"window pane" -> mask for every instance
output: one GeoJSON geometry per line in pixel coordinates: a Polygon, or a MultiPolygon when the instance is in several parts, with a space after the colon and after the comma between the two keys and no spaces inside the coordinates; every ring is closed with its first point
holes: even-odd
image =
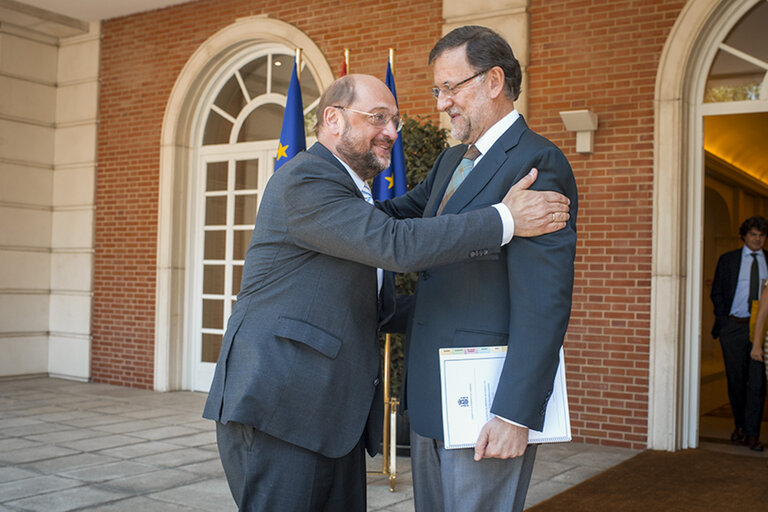
{"type": "Polygon", "coordinates": [[[238,142],[244,142],[279,139],[284,111],[284,107],[276,104],[266,104],[256,109],[250,113],[244,123],[238,136],[238,142]]]}
{"type": "Polygon", "coordinates": [[[207,226],[220,225],[226,225],[226,206],[227,198],[224,196],[217,196],[215,197],[207,197],[206,202],[205,223],[207,226]]]}
{"type": "Polygon", "coordinates": [[[204,265],[203,286],[203,294],[210,294],[223,295],[225,288],[224,282],[225,276],[225,269],[224,265],[204,265]]]}
{"type": "Polygon", "coordinates": [[[232,130],[232,123],[213,110],[212,109],[209,113],[204,132],[203,139],[203,145],[221,144],[225,144],[229,142],[230,134],[232,130]]]}
{"type": "Polygon", "coordinates": [[[251,238],[252,230],[234,230],[234,248],[232,258],[235,260],[244,260],[247,249],[251,238]]]}
{"type": "Polygon", "coordinates": [[[234,74],[226,83],[213,103],[233,117],[236,118],[245,105],[245,99],[239,84],[234,74]]]}
{"type": "Polygon", "coordinates": [[[257,211],[257,194],[249,194],[247,195],[239,195],[235,197],[235,216],[234,225],[252,225],[255,223],[257,211]]]}
{"type": "Polygon", "coordinates": [[[205,231],[204,252],[204,259],[209,260],[225,260],[225,249],[226,233],[223,231],[205,231]]]}
{"type": "Polygon", "coordinates": [[[305,109],[309,107],[315,100],[319,98],[320,94],[319,88],[315,81],[315,80],[308,68],[305,67],[301,75],[301,84],[302,102],[305,109]]]}
{"type": "Polygon", "coordinates": [[[236,167],[235,190],[258,189],[258,159],[251,160],[236,161],[236,167]]]}
{"type": "Polygon", "coordinates": [[[267,56],[263,56],[243,66],[240,70],[241,76],[245,84],[249,94],[252,99],[266,93],[267,89],[267,56]]]}
{"type": "Polygon", "coordinates": [[[283,55],[273,54],[271,93],[287,95],[288,87],[293,66],[294,56],[292,55],[283,55]]]}
{"type": "Polygon", "coordinates": [[[221,191],[227,189],[227,178],[228,162],[212,162],[207,165],[206,187],[206,191],[221,191]]]}
{"type": "Polygon", "coordinates": [[[223,312],[224,302],[223,300],[203,299],[203,322],[202,324],[203,328],[220,329],[224,329],[223,320],[223,312]]]}
{"type": "Polygon", "coordinates": [[[222,335],[218,334],[214,334],[202,333],[202,347],[201,362],[214,363],[217,361],[222,343],[222,335]]]}
{"type": "Polygon", "coordinates": [[[236,295],[239,293],[241,285],[243,270],[243,265],[234,265],[233,268],[232,295],[236,295]]]}

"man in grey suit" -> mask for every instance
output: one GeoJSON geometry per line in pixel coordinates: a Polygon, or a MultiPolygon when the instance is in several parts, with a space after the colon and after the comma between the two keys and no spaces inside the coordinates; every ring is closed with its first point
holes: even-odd
{"type": "Polygon", "coordinates": [[[365,478],[364,447],[373,455],[378,447],[382,418],[380,402],[375,402],[379,385],[379,348],[377,334],[379,322],[392,316],[391,300],[383,296],[377,307],[378,269],[407,271],[499,255],[503,243],[514,233],[532,235],[562,228],[569,217],[567,199],[558,193],[527,190],[536,175],[510,190],[502,202],[461,215],[427,219],[397,220],[370,205],[364,197],[371,194],[365,182],[389,165],[390,152],[401,123],[394,98],[382,81],[366,75],[348,75],[334,82],[320,97],[317,118],[318,143],[280,168],[267,183],[246,257],[241,289],[227,327],[203,416],[217,421],[217,441],[221,459],[233,497],[241,510],[278,511],[365,511],[365,478]]]}
{"type": "Polygon", "coordinates": [[[577,195],[573,173],[563,153],[552,143],[530,130],[513,105],[520,92],[521,69],[505,39],[486,27],[466,26],[451,31],[435,45],[428,59],[433,68],[437,109],[451,116],[452,136],[463,143],[441,153],[425,181],[406,195],[378,205],[395,218],[442,218],[449,214],[472,213],[498,201],[514,183],[523,178],[531,167],[539,168],[535,188],[558,191],[570,198],[570,217],[565,229],[532,238],[514,238],[500,253],[429,268],[421,272],[407,338],[406,405],[412,426],[411,451],[416,511],[522,511],[537,448],[527,445],[528,429],[542,430],[546,405],[551,392],[571,308],[576,240],[577,195]],[[488,346],[506,345],[508,350],[491,410],[495,416],[482,429],[474,449],[444,449],[438,349],[448,347],[488,346]]]}

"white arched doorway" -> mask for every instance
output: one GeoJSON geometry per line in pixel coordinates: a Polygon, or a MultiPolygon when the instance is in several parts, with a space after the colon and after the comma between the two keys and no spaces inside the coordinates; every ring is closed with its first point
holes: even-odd
{"type": "MultiPolygon", "coordinates": [[[[201,353],[215,351],[216,337],[222,333],[227,311],[231,306],[238,267],[242,263],[236,245],[249,235],[253,220],[237,221],[235,210],[240,207],[242,216],[255,212],[260,190],[269,174],[273,130],[261,128],[271,123],[252,122],[254,114],[272,120],[281,119],[285,96],[281,79],[272,79],[272,65],[284,61],[290,75],[293,47],[303,48],[304,76],[309,75],[315,92],[324,90],[334,79],[331,69],[317,45],[303,32],[289,24],[262,16],[242,19],[218,32],[201,45],[184,67],[173,88],[163,120],[161,155],[158,240],[154,384],[155,390],[202,389],[206,380],[203,361],[211,368],[213,364],[201,353]],[[221,255],[211,256],[204,251],[217,237],[226,248],[221,255]],[[212,211],[224,208],[224,220],[206,216],[204,210],[210,203],[212,211]],[[264,78],[263,88],[246,82],[255,77],[264,78]],[[222,179],[228,183],[223,189],[219,186],[222,179]],[[204,329],[202,318],[208,315],[204,329]],[[203,341],[202,334],[210,335],[203,341]]],[[[310,110],[316,94],[304,105],[310,110]]]]}
{"type": "MultiPolygon", "coordinates": [[[[699,367],[701,316],[702,238],[704,183],[703,117],[711,108],[704,102],[709,70],[725,39],[739,21],[764,0],[690,0],[683,9],[668,38],[661,57],[655,92],[653,260],[652,271],[652,301],[648,447],[654,449],[673,450],[698,446],[699,367]]],[[[731,109],[768,110],[765,81],[763,77],[762,96],[753,101],[733,103],[731,109]]]]}

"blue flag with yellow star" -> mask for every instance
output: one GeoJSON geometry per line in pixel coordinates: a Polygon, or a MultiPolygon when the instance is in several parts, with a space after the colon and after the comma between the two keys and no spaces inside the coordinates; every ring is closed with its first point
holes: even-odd
{"type": "MultiPolygon", "coordinates": [[[[385,200],[407,193],[407,186],[405,168],[405,161],[402,138],[402,135],[399,133],[392,150],[391,161],[390,166],[374,178],[372,191],[374,199],[379,200],[385,200]]],[[[392,93],[397,104],[397,97],[394,79],[391,69],[390,63],[388,63],[385,82],[392,93]]]]}
{"type": "Polygon", "coordinates": [[[296,63],[295,59],[287,93],[287,98],[281,132],[274,169],[276,171],[285,163],[300,152],[306,150],[306,144],[304,122],[303,107],[299,82],[297,75],[296,63]]]}

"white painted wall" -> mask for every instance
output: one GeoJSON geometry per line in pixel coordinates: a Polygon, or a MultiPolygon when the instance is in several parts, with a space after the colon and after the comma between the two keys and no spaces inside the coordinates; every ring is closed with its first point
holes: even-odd
{"type": "Polygon", "coordinates": [[[86,381],[90,375],[93,227],[100,25],[94,22],[87,31],[66,27],[66,32],[80,34],[59,39],[60,29],[50,22],[44,33],[15,24],[16,18],[6,12],[0,21],[0,354],[0,377],[33,374],[49,374],[86,381]]]}

